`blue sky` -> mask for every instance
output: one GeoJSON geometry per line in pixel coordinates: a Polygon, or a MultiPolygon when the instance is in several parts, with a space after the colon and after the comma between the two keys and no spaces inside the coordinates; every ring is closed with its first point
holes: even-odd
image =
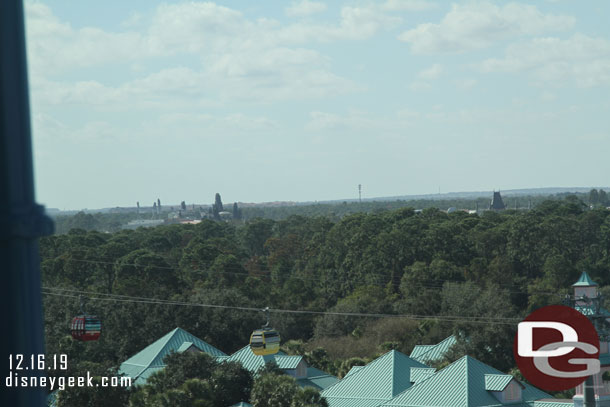
{"type": "Polygon", "coordinates": [[[26,18],[36,178],[38,201],[50,207],[73,209],[152,204],[157,198],[166,203],[209,203],[218,191],[226,202],[306,201],[357,198],[357,185],[362,183],[364,198],[457,191],[568,186],[608,185],[610,140],[610,29],[607,23],[610,7],[608,1],[455,2],[412,0],[325,2],[304,1],[284,2],[221,1],[217,2],[81,1],[26,1],[26,18]]]}

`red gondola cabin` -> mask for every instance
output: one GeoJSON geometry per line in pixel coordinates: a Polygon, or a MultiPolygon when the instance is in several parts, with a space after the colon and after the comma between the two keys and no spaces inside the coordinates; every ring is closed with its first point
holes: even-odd
{"type": "Polygon", "coordinates": [[[101,334],[101,329],[102,327],[100,319],[98,317],[89,315],[81,315],[76,317],[72,320],[71,327],[71,334],[74,339],[81,341],[91,341],[98,340],[101,334]]]}

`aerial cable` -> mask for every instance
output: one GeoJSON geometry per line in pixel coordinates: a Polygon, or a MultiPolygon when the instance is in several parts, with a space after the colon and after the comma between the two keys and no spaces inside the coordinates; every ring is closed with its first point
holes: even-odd
{"type": "MultiPolygon", "coordinates": [[[[491,324],[500,324],[513,325],[522,319],[518,318],[500,317],[477,317],[437,315],[417,315],[395,314],[371,313],[349,312],[319,311],[302,310],[274,309],[270,308],[268,312],[289,314],[342,316],[349,317],[393,318],[400,318],[418,320],[441,320],[451,322],[461,322],[491,324]]],[[[178,301],[153,299],[154,298],[107,295],[104,297],[89,297],[90,300],[149,304],[156,305],[166,305],[210,308],[245,311],[260,312],[260,307],[231,306],[214,304],[206,304],[178,301]]],[[[54,296],[74,298],[78,298],[78,290],[63,290],[73,294],[68,294],[59,290],[54,290],[57,292],[50,292],[54,289],[44,288],[42,294],[54,296]]]]}
{"type": "MultiPolygon", "coordinates": [[[[253,276],[246,272],[240,272],[222,271],[206,269],[189,269],[189,271],[206,273],[225,274],[246,277],[270,277],[271,270],[267,269],[260,271],[266,275],[261,276],[253,276]]],[[[399,283],[396,274],[392,280],[390,272],[387,276],[379,273],[367,273],[361,277],[373,277],[390,278],[387,282],[370,283],[358,282],[359,284],[368,285],[372,285],[384,287],[389,283],[399,283]]],[[[120,263],[121,265],[135,267],[140,267],[169,270],[182,271],[179,267],[168,266],[148,265],[129,263],[120,263]]],[[[94,260],[78,259],[71,258],[69,261],[97,264],[114,265],[119,263],[94,260]]],[[[509,289],[508,293],[513,294],[538,294],[557,295],[557,292],[543,291],[510,291],[509,289]]],[[[287,276],[283,278],[305,281],[319,282],[322,278],[310,278],[295,276],[287,276]]],[[[417,287],[435,289],[442,289],[444,285],[426,284],[409,284],[413,287],[417,287]]],[[[443,282],[454,283],[464,283],[473,280],[462,280],[434,279],[434,281],[441,283],[443,282]]],[[[518,287],[514,285],[499,285],[500,288],[507,287],[518,287]]],[[[234,266],[228,266],[234,270],[238,269],[234,266]]]]}

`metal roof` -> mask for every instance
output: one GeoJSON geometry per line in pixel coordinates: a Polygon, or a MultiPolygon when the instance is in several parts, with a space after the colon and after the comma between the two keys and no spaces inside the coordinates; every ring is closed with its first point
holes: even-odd
{"type": "MultiPolygon", "coordinates": [[[[287,355],[281,351],[274,355],[270,355],[262,356],[253,354],[248,344],[247,346],[237,351],[229,357],[216,358],[225,361],[235,361],[241,363],[243,367],[253,373],[255,373],[267,363],[274,361],[281,370],[289,370],[296,369],[300,362],[305,362],[302,356],[294,355],[287,355]]],[[[307,367],[307,377],[296,378],[296,382],[302,387],[311,387],[322,390],[332,385],[339,380],[336,377],[313,367],[307,367]]]]}
{"type": "Polygon", "coordinates": [[[165,366],[163,360],[169,353],[180,351],[185,343],[189,343],[188,347],[195,346],[203,352],[215,356],[226,356],[223,352],[214,347],[184,330],[180,328],[175,329],[142,350],[121,364],[119,372],[133,379],[134,384],[144,384],[149,376],[154,372],[163,369],[165,366]]]}
{"type": "Polygon", "coordinates": [[[536,400],[533,405],[535,406],[533,407],[573,407],[574,405],[574,401],[570,399],[544,399],[540,400],[536,400]]]}
{"type": "Polygon", "coordinates": [[[436,368],[414,368],[411,368],[410,374],[411,376],[411,383],[416,384],[424,380],[425,380],[431,376],[436,372],[436,368]]]}
{"type": "Polygon", "coordinates": [[[416,360],[422,363],[428,363],[436,361],[442,359],[453,345],[457,344],[457,339],[453,335],[446,338],[442,341],[435,345],[416,345],[410,355],[411,358],[416,360]]]}
{"type": "Polygon", "coordinates": [[[339,379],[338,378],[320,370],[316,368],[312,367],[307,367],[307,378],[296,379],[296,382],[302,387],[312,387],[317,389],[321,391],[336,383],[339,379]]]}
{"type": "Polygon", "coordinates": [[[354,403],[358,401],[367,405],[379,405],[373,402],[382,403],[392,398],[412,385],[410,375],[412,367],[427,368],[423,364],[412,359],[398,351],[392,350],[352,373],[320,393],[326,398],[330,407],[342,406],[348,398],[354,403]]]}
{"type": "MultiPolygon", "coordinates": [[[[502,405],[491,393],[485,389],[485,375],[504,375],[503,373],[491,367],[468,356],[465,356],[441,370],[426,380],[414,385],[393,399],[382,405],[385,406],[416,407],[426,406],[447,407],[472,407],[495,406],[502,405]]],[[[548,394],[528,385],[524,385],[522,405],[526,405],[530,402],[544,398],[551,398],[548,394]]]]}
{"type": "Polygon", "coordinates": [[[581,275],[578,281],[572,285],[573,287],[582,286],[598,286],[598,284],[592,280],[586,271],[584,271],[581,275]]]}
{"type": "Polygon", "coordinates": [[[285,370],[296,369],[299,363],[303,360],[303,356],[289,356],[282,352],[279,352],[274,355],[267,355],[263,356],[254,354],[248,345],[247,345],[224,360],[231,361],[236,361],[241,363],[244,368],[254,373],[271,361],[274,361],[280,369],[285,370]]]}
{"type": "Polygon", "coordinates": [[[418,357],[426,353],[430,350],[436,346],[437,345],[415,345],[410,355],[408,355],[412,358],[417,360],[418,357]]]}
{"type": "Polygon", "coordinates": [[[249,403],[243,402],[239,402],[229,407],[252,407],[253,405],[249,403]]]}
{"type": "Polygon", "coordinates": [[[178,349],[176,352],[179,353],[181,353],[188,350],[190,347],[194,345],[192,342],[184,342],[178,349]]]}
{"type": "Polygon", "coordinates": [[[365,366],[352,366],[352,367],[344,377],[348,377],[349,375],[354,373],[359,370],[363,368],[365,366]]]}
{"type": "Polygon", "coordinates": [[[485,374],[485,390],[492,391],[503,391],[514,378],[513,376],[504,374],[485,374]]]}
{"type": "Polygon", "coordinates": [[[329,407],[376,407],[381,405],[388,400],[380,399],[373,399],[351,398],[334,397],[330,399],[326,398],[329,407]]]}

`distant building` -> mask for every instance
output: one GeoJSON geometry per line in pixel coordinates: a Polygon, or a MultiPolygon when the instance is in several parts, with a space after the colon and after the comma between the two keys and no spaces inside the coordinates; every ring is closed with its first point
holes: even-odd
{"type": "MultiPolygon", "coordinates": [[[[598,299],[598,284],[590,278],[587,272],[583,272],[577,282],[572,285],[574,290],[575,308],[585,316],[590,316],[598,313],[606,317],[606,321],[610,323],[610,312],[601,306],[598,310],[595,304],[595,300],[598,299]]],[[[599,356],[601,368],[600,372],[593,376],[593,380],[596,403],[597,406],[610,406],[610,344],[607,339],[600,338],[600,354],[599,356]]],[[[573,399],[575,407],[580,407],[584,405],[584,392],[583,383],[576,387],[573,399]]]]}
{"type": "Polygon", "coordinates": [[[145,219],[143,220],[133,220],[122,226],[122,229],[136,229],[140,227],[153,227],[158,226],[164,223],[164,220],[158,219],[145,219]]]}
{"type": "Polygon", "coordinates": [[[500,211],[506,209],[506,207],[499,191],[497,192],[493,191],[493,197],[490,204],[490,210],[500,211]]]}

